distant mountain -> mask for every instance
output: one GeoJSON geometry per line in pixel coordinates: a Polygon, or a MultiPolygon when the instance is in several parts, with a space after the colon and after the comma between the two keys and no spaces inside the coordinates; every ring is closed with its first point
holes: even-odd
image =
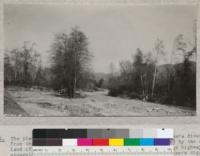
{"type": "Polygon", "coordinates": [[[110,78],[110,74],[108,73],[94,73],[95,77],[95,80],[99,81],[101,79],[108,80],[110,78]]]}
{"type": "MultiPolygon", "coordinates": [[[[183,70],[180,68],[183,68],[183,63],[178,63],[173,65],[171,64],[166,64],[158,66],[158,72],[162,72],[176,69],[177,70],[183,70]]],[[[189,61],[189,68],[192,72],[196,72],[196,62],[192,61],[189,61]]]]}
{"type": "Polygon", "coordinates": [[[111,74],[109,73],[94,73],[95,81],[98,82],[102,79],[103,79],[103,85],[104,87],[108,86],[109,80],[111,76],[111,74]]]}
{"type": "MultiPolygon", "coordinates": [[[[192,72],[196,72],[196,62],[192,61],[189,61],[189,67],[192,72]]],[[[180,64],[176,64],[173,66],[177,69],[181,69],[183,67],[183,63],[178,63],[180,64]]]]}

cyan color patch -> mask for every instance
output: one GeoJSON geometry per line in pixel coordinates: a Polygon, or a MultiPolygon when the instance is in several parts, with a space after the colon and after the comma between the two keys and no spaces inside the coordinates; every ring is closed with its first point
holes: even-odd
{"type": "Polygon", "coordinates": [[[144,138],[140,139],[140,146],[154,146],[154,139],[152,138],[144,138]]]}

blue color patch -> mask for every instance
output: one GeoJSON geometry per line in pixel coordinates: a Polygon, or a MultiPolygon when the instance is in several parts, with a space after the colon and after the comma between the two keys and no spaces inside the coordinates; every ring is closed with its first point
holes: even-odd
{"type": "Polygon", "coordinates": [[[154,146],[154,139],[152,138],[143,138],[141,139],[140,140],[140,145],[143,146],[154,146]]]}

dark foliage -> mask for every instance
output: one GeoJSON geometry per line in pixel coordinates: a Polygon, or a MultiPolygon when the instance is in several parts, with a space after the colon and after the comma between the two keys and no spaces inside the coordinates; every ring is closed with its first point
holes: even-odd
{"type": "Polygon", "coordinates": [[[152,97],[152,82],[154,74],[154,70],[156,65],[154,61],[147,60],[143,60],[144,57],[142,52],[138,49],[136,54],[134,57],[133,62],[126,62],[126,69],[123,62],[123,67],[120,62],[121,71],[119,76],[111,77],[109,83],[109,95],[114,96],[126,97],[136,99],[165,104],[185,106],[189,107],[196,108],[196,63],[189,60],[189,57],[185,57],[184,61],[182,63],[171,65],[173,64],[166,64],[157,66],[156,73],[156,80],[155,84],[154,93],[152,97]],[[131,64],[132,68],[128,69],[131,64]]]}

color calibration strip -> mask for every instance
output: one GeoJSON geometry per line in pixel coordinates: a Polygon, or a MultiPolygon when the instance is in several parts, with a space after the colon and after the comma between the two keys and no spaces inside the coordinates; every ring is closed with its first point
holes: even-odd
{"type": "Polygon", "coordinates": [[[84,139],[80,138],[82,139],[34,139],[33,146],[167,146],[171,145],[172,139],[163,139],[144,138],[140,139],[128,138],[123,139],[123,138],[102,139],[84,139]]]}
{"type": "Polygon", "coordinates": [[[173,130],[171,129],[148,129],[144,130],[140,129],[131,130],[127,129],[34,129],[33,132],[33,146],[67,146],[65,147],[74,146],[74,147],[81,146],[168,146],[172,145],[173,135],[173,130]]]}

